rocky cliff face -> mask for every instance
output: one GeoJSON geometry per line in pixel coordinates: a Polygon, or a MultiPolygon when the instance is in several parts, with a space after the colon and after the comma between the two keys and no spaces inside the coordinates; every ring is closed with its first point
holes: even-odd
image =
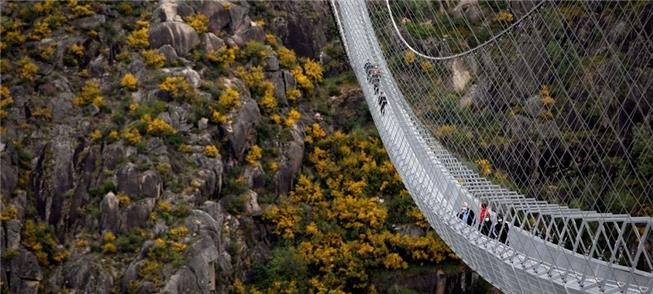
{"type": "Polygon", "coordinates": [[[296,123],[276,124],[270,118],[286,116],[292,105],[284,101],[290,92],[301,94],[292,71],[297,61],[280,66],[277,52],[283,41],[263,28],[266,19],[251,20],[248,2],[221,1],[117,3],[55,2],[48,1],[35,4],[3,2],[2,83],[1,205],[0,248],[2,254],[1,288],[13,293],[61,292],[100,293],[130,292],[199,293],[225,293],[235,278],[242,278],[252,260],[266,257],[267,231],[258,221],[262,209],[256,198],[264,191],[288,192],[301,165],[304,150],[303,131],[296,123]],[[257,83],[269,84],[277,99],[274,109],[263,108],[257,83]],[[256,144],[276,153],[262,164],[261,155],[250,157],[256,144]],[[227,89],[234,89],[234,101],[228,102],[227,89]],[[264,138],[260,133],[262,128],[268,132],[264,138]],[[275,161],[273,170],[266,165],[275,161]],[[276,135],[286,131],[290,136],[276,135]]]}

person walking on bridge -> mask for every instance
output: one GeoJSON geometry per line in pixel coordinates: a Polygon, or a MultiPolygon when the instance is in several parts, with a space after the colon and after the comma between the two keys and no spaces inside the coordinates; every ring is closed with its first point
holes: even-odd
{"type": "Polygon", "coordinates": [[[463,222],[464,223],[470,226],[472,225],[474,217],[474,212],[473,210],[469,208],[468,202],[464,202],[463,205],[458,214],[458,218],[462,220],[463,222]]]}
{"type": "Polygon", "coordinates": [[[507,240],[509,228],[508,224],[504,221],[504,218],[502,213],[498,213],[496,219],[496,223],[493,228],[492,233],[492,238],[497,239],[501,242],[505,244],[507,240]]]}

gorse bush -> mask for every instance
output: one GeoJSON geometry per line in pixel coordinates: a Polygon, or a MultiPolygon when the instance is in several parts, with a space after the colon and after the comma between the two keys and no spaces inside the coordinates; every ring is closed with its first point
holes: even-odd
{"type": "Polygon", "coordinates": [[[147,127],[146,128],[147,134],[157,136],[170,136],[175,134],[176,130],[172,126],[162,119],[157,117],[153,119],[148,115],[143,115],[145,116],[141,119],[147,123],[147,127]]]}
{"type": "Polygon", "coordinates": [[[291,127],[295,125],[297,121],[297,120],[301,118],[301,114],[298,110],[294,109],[291,109],[289,112],[287,117],[285,121],[285,125],[288,127],[291,127]]]}
{"type": "Polygon", "coordinates": [[[299,89],[295,88],[291,88],[287,90],[287,96],[290,101],[297,101],[300,97],[301,99],[301,92],[299,89]]]}
{"type": "Polygon", "coordinates": [[[241,104],[240,101],[240,95],[238,91],[230,87],[229,86],[220,96],[218,102],[221,107],[227,112],[233,109],[235,109],[239,108],[241,104]]]}
{"type": "Polygon", "coordinates": [[[295,66],[292,71],[294,77],[300,87],[307,91],[310,91],[314,89],[314,85],[313,84],[308,77],[304,73],[303,69],[299,66],[295,66]]]}
{"type": "Polygon", "coordinates": [[[29,39],[35,41],[39,41],[46,38],[50,37],[52,31],[47,21],[43,20],[42,20],[36,23],[35,23],[35,24],[32,31],[29,35],[29,39]]]}
{"type": "Polygon", "coordinates": [[[409,64],[413,64],[415,61],[415,56],[414,52],[410,51],[406,51],[404,54],[403,58],[406,63],[409,64]]]}
{"type": "Polygon", "coordinates": [[[207,145],[206,147],[205,145],[204,154],[207,156],[212,157],[216,157],[220,155],[217,147],[213,145],[207,145]]]}
{"type": "Polygon", "coordinates": [[[120,85],[125,88],[131,91],[133,91],[137,89],[138,80],[137,79],[133,74],[129,73],[126,73],[121,80],[120,85]]]}
{"type": "Polygon", "coordinates": [[[145,22],[138,22],[140,28],[131,32],[127,38],[127,42],[130,47],[138,49],[145,49],[149,47],[149,23],[145,22]]]}
{"type": "Polygon", "coordinates": [[[306,59],[303,65],[304,69],[304,74],[314,83],[318,83],[322,81],[323,77],[323,69],[321,65],[317,62],[311,59],[306,59]]]}
{"type": "Polygon", "coordinates": [[[190,101],[195,98],[196,94],[196,90],[186,81],[184,77],[178,77],[174,76],[172,77],[168,77],[160,84],[159,89],[167,92],[174,99],[180,101],[190,101]]]}
{"type": "Polygon", "coordinates": [[[273,84],[269,81],[265,81],[264,83],[263,81],[264,92],[263,96],[259,99],[259,104],[263,110],[264,112],[269,113],[273,111],[277,108],[278,104],[278,102],[275,96],[274,95],[274,88],[273,84]]]}
{"type": "Polygon", "coordinates": [[[80,4],[80,0],[69,0],[68,5],[71,9],[73,13],[76,18],[87,16],[91,16],[95,14],[91,6],[91,3],[86,2],[82,2],[86,4],[80,4]]]}
{"type": "Polygon", "coordinates": [[[281,66],[286,68],[291,69],[296,65],[297,59],[294,51],[286,48],[285,47],[281,47],[277,52],[278,53],[279,63],[281,66]]]}
{"type": "MultiPolygon", "coordinates": [[[[405,269],[412,263],[438,263],[457,258],[431,230],[419,237],[404,236],[388,230],[390,223],[388,208],[379,196],[385,195],[391,199],[397,198],[396,194],[408,195],[387,156],[378,138],[338,132],[329,135],[317,123],[305,128],[306,135],[305,139],[311,151],[307,157],[308,167],[315,176],[301,175],[290,194],[269,207],[264,214],[264,218],[273,224],[273,232],[281,238],[280,245],[284,252],[296,252],[293,263],[305,265],[305,277],[284,274],[284,269],[271,267],[257,269],[259,281],[255,287],[249,285],[250,292],[260,288],[275,289],[279,285],[290,285],[304,292],[327,292],[335,289],[346,292],[366,292],[375,290],[370,281],[371,274],[378,269],[405,269]]],[[[424,217],[406,195],[408,206],[402,210],[404,220],[428,229],[424,217]]]]}
{"type": "Polygon", "coordinates": [[[197,33],[200,34],[208,32],[208,27],[209,21],[207,17],[205,15],[201,14],[197,14],[195,15],[189,16],[185,18],[185,20],[190,26],[194,28],[197,33]]]}
{"type": "Polygon", "coordinates": [[[46,224],[40,223],[39,224],[35,223],[31,220],[26,220],[21,236],[21,242],[23,246],[34,253],[40,265],[47,266],[52,263],[59,264],[65,261],[69,255],[68,251],[59,247],[50,229],[46,224]]]}
{"type": "Polygon", "coordinates": [[[238,54],[238,48],[237,46],[227,49],[227,45],[222,45],[219,49],[211,51],[207,53],[207,59],[212,62],[222,65],[223,69],[228,69],[235,61],[238,54]]]}
{"type": "Polygon", "coordinates": [[[158,54],[156,50],[144,50],[142,53],[144,60],[145,65],[152,68],[159,68],[165,65],[166,59],[162,54],[158,54]]]}
{"type": "Polygon", "coordinates": [[[73,99],[73,104],[80,106],[84,106],[90,104],[100,107],[104,105],[104,98],[101,94],[100,86],[96,81],[92,80],[85,81],[85,83],[80,94],[73,99]]]}
{"type": "Polygon", "coordinates": [[[253,145],[248,153],[246,157],[246,161],[250,164],[254,164],[258,162],[262,157],[262,155],[263,149],[257,145],[253,145]]]}
{"type": "Polygon", "coordinates": [[[19,76],[24,80],[28,81],[32,81],[35,79],[35,75],[37,74],[39,69],[38,68],[32,61],[29,57],[23,57],[18,61],[19,71],[19,76]]]}
{"type": "Polygon", "coordinates": [[[13,98],[10,95],[10,89],[4,86],[0,86],[0,119],[5,119],[8,114],[6,110],[5,109],[9,106],[13,104],[14,102],[13,98]]]}
{"type": "Polygon", "coordinates": [[[121,137],[130,144],[133,145],[138,145],[141,141],[141,135],[139,131],[135,128],[128,128],[123,130],[121,137]]]}

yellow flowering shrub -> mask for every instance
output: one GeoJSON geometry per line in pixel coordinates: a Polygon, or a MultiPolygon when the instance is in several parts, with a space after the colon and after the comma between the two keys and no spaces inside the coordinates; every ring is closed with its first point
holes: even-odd
{"type": "MultiPolygon", "coordinates": [[[[370,283],[370,275],[379,269],[403,270],[415,263],[437,263],[456,258],[443,242],[429,229],[421,213],[414,204],[403,208],[397,207],[394,200],[387,204],[380,199],[379,195],[393,195],[387,199],[405,199],[411,201],[378,138],[346,134],[339,131],[327,135],[318,123],[305,128],[306,135],[311,137],[314,146],[308,155],[306,168],[315,170],[313,179],[301,174],[288,197],[281,197],[279,201],[269,206],[264,213],[264,219],[271,223],[275,234],[283,238],[280,244],[289,250],[298,252],[307,269],[301,285],[308,292],[373,292],[377,290],[370,283]],[[425,235],[413,237],[388,230],[391,218],[403,218],[400,223],[414,223],[428,230],[425,235]]],[[[267,291],[273,291],[279,285],[293,281],[291,277],[280,277],[279,281],[266,284],[267,291]]]]}
{"type": "Polygon", "coordinates": [[[143,55],[145,65],[152,68],[159,68],[163,66],[165,64],[166,60],[165,56],[161,54],[157,53],[157,51],[155,50],[143,50],[141,54],[143,55]]]}
{"type": "Polygon", "coordinates": [[[189,232],[188,228],[182,225],[180,225],[170,229],[169,232],[170,237],[174,240],[180,240],[187,236],[188,232],[189,232]]]}
{"type": "Polygon", "coordinates": [[[315,83],[319,83],[323,78],[323,69],[321,65],[317,62],[311,59],[306,59],[303,65],[304,70],[304,74],[313,82],[315,83]]]}
{"type": "Polygon", "coordinates": [[[324,196],[323,191],[320,186],[319,183],[311,181],[308,177],[304,175],[300,175],[296,185],[289,195],[289,199],[294,203],[305,203],[309,205],[324,207],[328,205],[324,196]]]}
{"type": "Polygon", "coordinates": [[[92,9],[91,4],[92,3],[86,2],[84,1],[85,4],[80,4],[80,0],[68,0],[68,6],[72,9],[73,13],[76,18],[87,16],[91,16],[95,14],[92,9]]]}
{"type": "Polygon", "coordinates": [[[117,130],[111,130],[109,133],[109,138],[112,140],[117,140],[119,136],[119,134],[117,130]]]}
{"type": "Polygon", "coordinates": [[[159,202],[158,207],[162,212],[170,212],[172,209],[172,203],[169,201],[166,200],[159,202]]]}
{"type": "Polygon", "coordinates": [[[281,47],[277,52],[279,60],[279,64],[283,67],[290,69],[294,67],[296,65],[297,59],[296,55],[294,51],[286,48],[287,47],[281,47]]]}
{"type": "Polygon", "coordinates": [[[263,82],[263,87],[265,88],[263,96],[258,100],[259,104],[263,110],[264,112],[269,113],[273,111],[277,108],[278,104],[278,102],[275,96],[274,95],[274,87],[272,83],[268,81],[264,81],[266,82],[263,82]]]}
{"type": "Polygon", "coordinates": [[[421,71],[429,72],[433,71],[434,66],[433,65],[430,61],[427,60],[425,61],[420,62],[420,68],[423,70],[421,71]]]}
{"type": "Polygon", "coordinates": [[[35,77],[35,74],[38,73],[38,68],[32,61],[29,57],[23,57],[18,61],[19,69],[19,76],[24,80],[29,81],[33,81],[35,77]]]}
{"type": "Polygon", "coordinates": [[[130,144],[133,145],[138,145],[141,141],[141,135],[137,129],[133,128],[128,128],[123,130],[122,134],[122,138],[130,144]]]}
{"type": "Polygon", "coordinates": [[[219,97],[218,102],[221,107],[227,111],[231,111],[230,110],[239,108],[241,104],[240,101],[240,95],[238,91],[233,88],[230,87],[223,91],[219,97]]]}
{"type": "Polygon", "coordinates": [[[75,246],[78,248],[84,248],[88,247],[89,243],[86,239],[81,238],[77,240],[76,239],[75,246]]]}
{"type": "Polygon", "coordinates": [[[408,216],[412,218],[417,226],[423,229],[427,229],[431,226],[430,225],[422,213],[417,207],[413,207],[408,213],[408,216]]]}
{"type": "Polygon", "coordinates": [[[475,162],[479,167],[481,176],[486,177],[490,175],[491,173],[491,167],[490,162],[486,159],[480,159],[475,161],[475,162]]]}
{"type": "Polygon", "coordinates": [[[308,77],[303,73],[303,69],[299,66],[297,66],[293,68],[292,72],[295,79],[300,86],[304,89],[308,91],[310,91],[314,89],[314,85],[313,84],[308,77]]]}
{"type": "Polygon", "coordinates": [[[276,124],[281,124],[282,120],[282,117],[281,116],[277,114],[274,114],[270,116],[271,121],[275,123],[276,124]]]}
{"type": "Polygon", "coordinates": [[[121,192],[116,195],[120,206],[126,206],[130,204],[131,200],[129,196],[121,192]]]}
{"type": "Polygon", "coordinates": [[[5,43],[9,46],[17,45],[18,46],[22,45],[26,40],[26,38],[22,33],[20,30],[16,29],[15,31],[10,31],[6,32],[2,42],[3,42],[3,47],[5,43]]]}
{"type": "Polygon", "coordinates": [[[47,266],[51,263],[59,264],[65,261],[70,254],[64,249],[60,249],[55,239],[52,234],[52,230],[46,224],[42,223],[37,224],[30,220],[26,220],[21,233],[21,243],[25,248],[34,253],[37,258],[38,263],[43,266],[47,266]]]}
{"type": "Polygon", "coordinates": [[[44,0],[46,1],[39,2],[34,4],[34,11],[39,14],[46,14],[50,13],[53,10],[55,2],[54,0],[44,0]]]}
{"type": "Polygon", "coordinates": [[[189,16],[185,18],[185,20],[190,26],[194,28],[197,33],[200,34],[208,32],[208,27],[209,21],[207,17],[205,15],[201,14],[197,14],[195,15],[189,16]]]}
{"type": "Polygon", "coordinates": [[[146,120],[147,124],[146,130],[148,135],[163,136],[168,136],[173,135],[177,132],[172,126],[159,117],[154,119],[146,120]]]}
{"type": "Polygon", "coordinates": [[[294,101],[298,100],[301,96],[301,92],[299,89],[295,88],[291,88],[287,90],[287,94],[288,100],[293,101],[294,101]]]}
{"type": "Polygon", "coordinates": [[[408,64],[413,64],[415,60],[415,53],[411,51],[406,51],[404,54],[404,62],[408,64]]]}
{"type": "Polygon", "coordinates": [[[207,59],[212,62],[220,64],[225,68],[229,68],[235,61],[238,54],[238,48],[237,46],[227,49],[227,46],[223,44],[219,49],[211,51],[207,53],[207,59]]]}
{"type": "Polygon", "coordinates": [[[35,23],[32,31],[29,35],[29,39],[33,40],[34,41],[38,41],[47,38],[51,35],[52,32],[50,28],[48,23],[44,20],[41,20],[35,23]]]}
{"type": "Polygon", "coordinates": [[[262,148],[257,145],[253,145],[248,153],[246,157],[246,161],[250,164],[254,164],[259,161],[262,157],[262,148]]]}
{"type": "Polygon", "coordinates": [[[279,166],[277,162],[276,162],[273,161],[268,164],[268,169],[272,172],[276,172],[278,170],[279,166]]]}
{"type": "Polygon", "coordinates": [[[93,141],[97,141],[101,139],[102,139],[102,132],[99,130],[97,129],[95,130],[89,134],[89,139],[93,141]]]}
{"type": "Polygon", "coordinates": [[[507,11],[501,11],[495,15],[494,21],[499,22],[505,22],[509,23],[513,22],[514,18],[513,14],[507,11]]]}
{"type": "Polygon", "coordinates": [[[72,44],[71,46],[67,48],[67,52],[72,55],[76,58],[80,58],[84,56],[84,52],[85,48],[82,44],[72,44]]]}
{"type": "Polygon", "coordinates": [[[0,213],[0,221],[6,221],[11,220],[16,218],[17,214],[17,210],[15,207],[11,206],[7,206],[1,210],[0,213]]]}
{"type": "Polygon", "coordinates": [[[299,212],[299,210],[289,203],[285,202],[278,206],[273,206],[268,209],[264,212],[264,218],[265,218],[275,224],[274,229],[275,234],[282,235],[285,239],[290,239],[294,238],[296,232],[298,232],[299,222],[301,219],[299,212]]]}
{"type": "Polygon", "coordinates": [[[39,46],[39,57],[43,60],[50,61],[57,47],[55,44],[49,44],[51,45],[43,46],[39,46]]]}
{"type": "Polygon", "coordinates": [[[220,155],[219,152],[218,148],[214,145],[207,145],[206,147],[205,145],[204,154],[207,156],[212,157],[216,157],[220,155]]]}
{"type": "Polygon", "coordinates": [[[36,118],[39,118],[48,120],[52,119],[52,110],[46,107],[39,107],[32,112],[32,116],[36,118]]]}
{"type": "Polygon", "coordinates": [[[92,103],[93,104],[98,107],[102,107],[104,103],[104,99],[101,93],[100,86],[96,81],[92,80],[85,81],[85,83],[81,93],[73,99],[73,104],[80,106],[84,106],[92,103]]]}
{"type": "Polygon", "coordinates": [[[244,68],[237,69],[239,76],[246,82],[247,86],[255,90],[255,92],[261,92],[266,89],[264,89],[263,81],[265,80],[265,75],[262,66],[253,66],[249,68],[248,72],[245,72],[244,68]]]}
{"type": "Polygon", "coordinates": [[[138,80],[137,79],[133,74],[129,73],[126,73],[121,80],[120,85],[124,88],[129,89],[127,90],[133,91],[137,89],[138,80]]]}
{"type": "Polygon", "coordinates": [[[6,110],[6,108],[14,103],[14,99],[10,96],[10,89],[4,86],[0,86],[0,119],[5,119],[8,114],[6,110]]]}
{"type": "Polygon", "coordinates": [[[555,99],[553,99],[550,95],[550,90],[548,85],[543,85],[540,94],[541,99],[542,103],[546,108],[550,108],[555,103],[555,99]]]}
{"type": "Polygon", "coordinates": [[[275,35],[271,34],[266,34],[265,38],[266,42],[267,43],[272,46],[275,47],[277,46],[277,40],[275,35]]]}
{"type": "Polygon", "coordinates": [[[117,252],[117,246],[113,243],[105,243],[104,245],[103,243],[102,249],[103,253],[108,254],[112,254],[117,252]]]}
{"type": "Polygon", "coordinates": [[[320,140],[326,137],[326,131],[324,131],[318,123],[315,123],[312,125],[311,132],[312,137],[318,140],[320,140]]]}
{"type": "Polygon", "coordinates": [[[127,40],[128,45],[133,48],[138,49],[145,49],[149,47],[149,27],[146,26],[139,29],[133,31],[128,35],[127,40]]]}
{"type": "Polygon", "coordinates": [[[183,101],[188,101],[194,98],[196,93],[194,88],[186,81],[184,77],[169,76],[160,84],[159,89],[165,91],[170,94],[173,99],[183,101]]]}
{"type": "Polygon", "coordinates": [[[135,115],[140,106],[141,105],[137,102],[133,102],[128,106],[128,110],[130,115],[135,115]]]}
{"type": "Polygon", "coordinates": [[[223,124],[227,122],[227,117],[219,111],[213,110],[212,113],[212,118],[216,123],[223,124]]]}
{"type": "Polygon", "coordinates": [[[387,255],[383,262],[384,266],[389,269],[406,269],[408,266],[407,262],[404,261],[399,254],[395,253],[392,253],[387,255]]]}
{"type": "Polygon", "coordinates": [[[289,112],[287,117],[285,121],[285,125],[288,127],[290,127],[294,126],[297,120],[301,118],[301,113],[295,109],[291,109],[289,112]]]}

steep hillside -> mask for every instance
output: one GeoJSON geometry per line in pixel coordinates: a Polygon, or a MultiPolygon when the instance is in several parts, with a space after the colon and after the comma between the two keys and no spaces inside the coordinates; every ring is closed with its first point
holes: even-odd
{"type": "MultiPolygon", "coordinates": [[[[434,276],[441,262],[449,264],[444,270],[458,280],[460,264],[427,225],[400,182],[373,128],[363,99],[347,66],[343,50],[338,44],[327,4],[319,1],[308,4],[222,1],[85,2],[73,0],[65,2],[2,2],[0,119],[1,123],[0,249],[2,253],[0,277],[3,293],[133,293],[322,292],[328,289],[350,292],[411,288],[417,291],[434,291],[434,276]],[[401,277],[388,282],[383,276],[401,272],[401,277]]],[[[447,287],[454,292],[461,283],[447,287]]]]}

